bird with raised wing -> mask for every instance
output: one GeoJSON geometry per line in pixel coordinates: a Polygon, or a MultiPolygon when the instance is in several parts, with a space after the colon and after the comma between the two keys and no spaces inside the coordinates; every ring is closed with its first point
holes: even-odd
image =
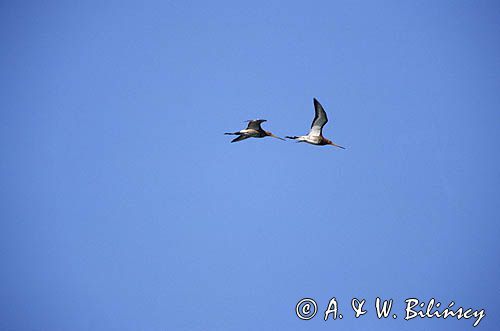
{"type": "Polygon", "coordinates": [[[315,116],[312,123],[311,128],[308,135],[300,136],[286,136],[286,138],[292,139],[298,142],[305,142],[310,144],[323,146],[324,145],[330,145],[344,149],[346,149],[341,146],[334,143],[322,135],[322,130],[328,120],[325,110],[316,98],[313,99],[315,111],[315,116]]]}
{"type": "Polygon", "coordinates": [[[267,121],[263,119],[258,119],[256,120],[249,120],[245,122],[248,122],[247,128],[236,132],[228,132],[224,135],[239,135],[231,141],[231,143],[240,141],[244,140],[248,138],[261,138],[269,136],[279,139],[284,140],[284,139],[277,136],[268,131],[263,130],[260,124],[267,121]]]}

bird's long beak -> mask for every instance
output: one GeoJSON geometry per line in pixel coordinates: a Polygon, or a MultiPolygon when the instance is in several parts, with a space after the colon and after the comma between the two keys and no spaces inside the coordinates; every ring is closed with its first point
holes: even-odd
{"type": "Polygon", "coordinates": [[[273,134],[270,134],[270,136],[284,141],[286,140],[273,134]]]}
{"type": "Polygon", "coordinates": [[[338,145],[332,142],[331,143],[330,145],[332,145],[339,148],[344,149],[345,149],[345,147],[338,145]]]}

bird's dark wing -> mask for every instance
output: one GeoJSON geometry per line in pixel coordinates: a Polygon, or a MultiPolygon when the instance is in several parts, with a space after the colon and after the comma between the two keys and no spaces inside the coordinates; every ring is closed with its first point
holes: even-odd
{"type": "Polygon", "coordinates": [[[239,136],[232,140],[231,143],[232,143],[244,140],[248,138],[250,138],[250,136],[246,135],[239,135],[239,136]]]}
{"type": "Polygon", "coordinates": [[[265,122],[267,121],[263,119],[260,119],[256,120],[249,120],[247,121],[248,123],[247,129],[258,130],[256,131],[261,131],[263,130],[261,127],[261,123],[265,122]]]}
{"type": "Polygon", "coordinates": [[[315,116],[312,122],[311,127],[309,134],[309,135],[314,136],[318,136],[322,135],[322,129],[324,126],[328,121],[328,119],[325,111],[322,106],[316,98],[313,99],[315,111],[315,116]]]}

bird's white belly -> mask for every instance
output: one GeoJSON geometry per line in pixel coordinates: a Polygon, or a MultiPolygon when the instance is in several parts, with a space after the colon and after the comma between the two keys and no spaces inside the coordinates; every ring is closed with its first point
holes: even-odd
{"type": "Polygon", "coordinates": [[[251,129],[245,129],[240,131],[240,134],[251,135],[257,135],[258,133],[258,131],[251,129]]]}
{"type": "Polygon", "coordinates": [[[309,136],[304,136],[304,141],[311,144],[317,145],[320,141],[321,138],[319,136],[315,136],[307,135],[309,136]]]}

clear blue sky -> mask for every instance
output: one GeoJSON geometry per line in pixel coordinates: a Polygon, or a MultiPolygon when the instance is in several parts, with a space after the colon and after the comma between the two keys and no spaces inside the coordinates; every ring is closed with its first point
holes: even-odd
{"type": "Polygon", "coordinates": [[[427,301],[433,297],[442,303],[487,310],[478,330],[497,330],[500,320],[499,198],[500,194],[500,5],[494,1],[339,1],[310,2],[100,1],[84,3],[0,3],[0,110],[0,219],[0,330],[16,330],[354,330],[472,330],[472,320],[403,320],[404,300],[412,296],[427,301]],[[267,139],[250,139],[233,145],[222,132],[240,130],[250,118],[265,118],[264,128],[280,136],[306,134],[313,116],[312,97],[318,98],[331,118],[323,133],[346,150],[267,139]],[[294,314],[295,304],[303,297],[315,297],[321,310],[313,321],[300,321],[294,314]],[[398,319],[376,320],[373,303],[376,296],[394,299],[398,319]],[[325,322],[320,317],[329,299],[336,296],[345,319],[325,322]],[[366,297],[368,314],[357,321],[353,318],[349,300],[366,297]]]}

